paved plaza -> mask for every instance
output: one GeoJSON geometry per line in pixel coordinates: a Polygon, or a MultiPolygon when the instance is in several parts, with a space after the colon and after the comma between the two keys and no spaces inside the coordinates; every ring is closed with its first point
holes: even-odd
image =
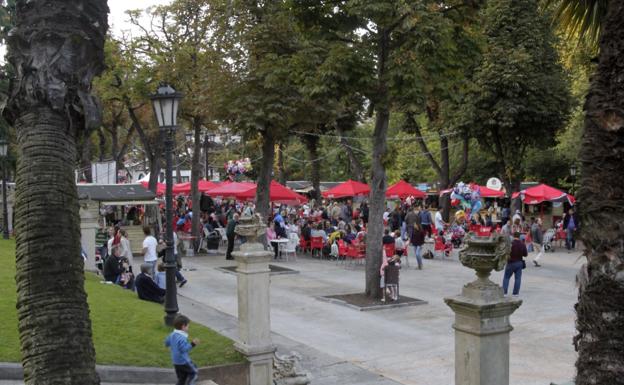
{"type": "MultiPolygon", "coordinates": [[[[414,269],[415,261],[410,253],[411,268],[402,264],[400,294],[425,300],[429,304],[410,307],[362,312],[339,305],[318,300],[318,296],[358,292],[364,289],[364,266],[347,268],[334,262],[301,256],[295,261],[276,263],[297,270],[299,274],[273,275],[271,279],[271,319],[274,339],[282,354],[294,350],[303,355],[302,367],[313,372],[315,384],[376,384],[437,385],[454,383],[454,353],[453,314],[442,298],[458,294],[463,284],[473,280],[474,272],[462,266],[456,258],[445,260],[425,260],[425,268],[421,271],[414,269]]],[[[510,317],[514,330],[511,334],[511,385],[547,385],[551,382],[568,382],[573,376],[576,355],[571,342],[574,334],[575,275],[581,264],[580,253],[568,253],[560,250],[542,257],[542,268],[533,267],[529,258],[523,278],[521,298],[525,303],[510,317]]],[[[237,308],[236,289],[236,276],[216,269],[235,263],[214,255],[185,258],[185,273],[190,282],[179,291],[181,312],[233,338],[237,336],[236,321],[237,308]]],[[[493,274],[492,279],[499,284],[502,280],[502,272],[493,274]]],[[[135,266],[140,263],[141,258],[135,258],[135,266]]]]}

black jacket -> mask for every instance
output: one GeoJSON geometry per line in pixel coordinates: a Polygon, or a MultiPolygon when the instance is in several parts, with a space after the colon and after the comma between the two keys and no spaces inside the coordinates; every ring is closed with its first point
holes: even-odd
{"type": "Polygon", "coordinates": [[[138,297],[143,300],[151,301],[159,303],[163,303],[163,296],[165,295],[166,291],[162,289],[155,283],[151,277],[143,273],[141,273],[136,277],[135,282],[135,287],[137,291],[138,297]]]}
{"type": "Polygon", "coordinates": [[[106,281],[116,282],[117,278],[123,271],[122,263],[121,258],[116,257],[111,255],[106,260],[103,267],[103,274],[106,281]]]}

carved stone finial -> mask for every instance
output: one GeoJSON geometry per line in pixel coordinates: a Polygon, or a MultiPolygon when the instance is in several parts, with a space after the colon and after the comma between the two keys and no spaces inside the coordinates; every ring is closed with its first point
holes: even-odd
{"type": "Polygon", "coordinates": [[[273,363],[273,385],[307,385],[311,383],[311,378],[310,373],[300,372],[298,368],[298,362],[302,359],[296,352],[291,352],[290,355],[286,355],[282,356],[276,353],[275,352],[273,363]]]}
{"type": "Polygon", "coordinates": [[[261,215],[257,213],[251,216],[242,216],[239,220],[239,222],[235,229],[236,234],[247,238],[247,241],[253,243],[260,243],[260,237],[266,233],[266,225],[261,215]]]}
{"type": "Polygon", "coordinates": [[[492,270],[500,271],[504,269],[510,254],[510,241],[507,236],[498,234],[488,237],[479,237],[472,233],[468,233],[466,240],[467,247],[460,251],[459,258],[462,264],[467,267],[474,269],[478,278],[464,287],[464,295],[471,297],[487,299],[494,299],[502,296],[502,289],[488,278],[492,270]]]}

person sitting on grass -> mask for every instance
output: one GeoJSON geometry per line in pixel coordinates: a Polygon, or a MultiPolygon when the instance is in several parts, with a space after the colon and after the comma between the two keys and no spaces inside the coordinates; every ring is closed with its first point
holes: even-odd
{"type": "Polygon", "coordinates": [[[170,348],[172,362],[175,370],[178,381],[177,385],[194,385],[197,378],[198,371],[189,354],[192,348],[201,342],[197,339],[193,339],[190,343],[188,340],[188,332],[190,321],[188,317],[180,314],[175,317],[173,323],[174,328],[173,332],[169,334],[165,340],[165,346],[170,348]]]}
{"type": "Polygon", "coordinates": [[[157,286],[164,290],[166,290],[166,271],[163,262],[158,262],[157,267],[157,271],[154,278],[154,282],[158,285],[157,286]]]}
{"type": "Polygon", "coordinates": [[[113,246],[111,251],[111,255],[107,258],[104,264],[103,270],[103,274],[106,281],[112,282],[116,284],[120,281],[120,276],[124,271],[122,265],[122,261],[120,257],[120,246],[113,246]]]}
{"type": "Polygon", "coordinates": [[[163,303],[166,291],[158,286],[154,281],[149,273],[150,273],[152,266],[153,265],[144,263],[140,266],[141,273],[136,277],[135,281],[135,285],[137,293],[139,298],[143,300],[150,301],[158,303],[163,303]]]}

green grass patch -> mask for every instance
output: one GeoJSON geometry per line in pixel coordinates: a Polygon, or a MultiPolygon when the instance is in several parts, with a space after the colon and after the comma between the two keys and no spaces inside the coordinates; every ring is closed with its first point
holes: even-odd
{"type": "MultiPolygon", "coordinates": [[[[161,305],[139,300],[136,293],[114,286],[100,283],[101,278],[88,272],[85,283],[90,308],[97,362],[104,365],[146,366],[151,367],[170,367],[171,363],[168,349],[164,345],[164,339],[172,330],[163,324],[164,311],[161,305]]],[[[0,241],[0,334],[0,362],[17,362],[21,360],[17,327],[15,273],[15,241],[0,241]]],[[[191,357],[198,366],[206,366],[237,362],[241,362],[245,359],[234,350],[232,341],[210,329],[196,323],[191,323],[189,333],[191,338],[199,338],[202,342],[192,350],[191,357]]]]}

